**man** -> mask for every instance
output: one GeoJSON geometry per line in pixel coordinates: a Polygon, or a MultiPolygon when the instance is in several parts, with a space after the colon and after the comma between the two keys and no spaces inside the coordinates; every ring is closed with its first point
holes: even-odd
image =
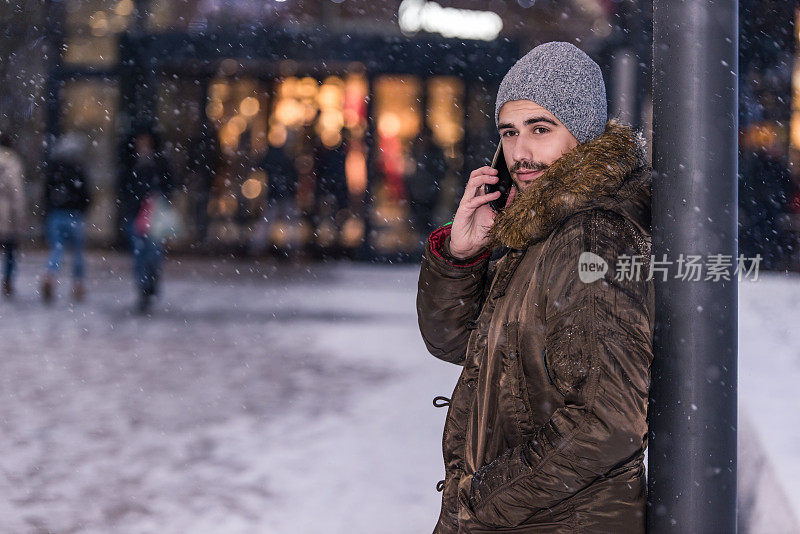
{"type": "Polygon", "coordinates": [[[495,117],[514,186],[504,209],[496,216],[487,203],[499,194],[484,194],[484,185],[497,181],[496,171],[486,166],[472,172],[453,222],[434,231],[428,239],[421,269],[417,301],[419,325],[428,350],[437,358],[464,366],[449,403],[443,441],[445,468],[442,508],[434,533],[570,533],[579,532],[644,533],[645,520],[645,472],[643,461],[647,432],[646,411],[649,385],[654,311],[653,286],[644,267],[640,276],[617,276],[618,264],[638,254],[650,258],[650,177],[641,136],[607,117],[604,81],[598,65],[572,44],[551,41],[535,48],[509,70],[498,90],[495,117]],[[589,259],[596,271],[579,271],[579,261],[589,259]]]}

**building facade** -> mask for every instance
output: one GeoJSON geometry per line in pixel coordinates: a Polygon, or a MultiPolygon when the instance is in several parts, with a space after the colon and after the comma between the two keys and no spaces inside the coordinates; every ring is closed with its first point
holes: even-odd
{"type": "Polygon", "coordinates": [[[156,131],[180,187],[172,198],[188,228],[176,247],[258,252],[295,249],[336,250],[358,258],[416,259],[428,227],[450,220],[470,170],[486,163],[499,139],[492,123],[494,94],[503,74],[525,50],[545,40],[571,40],[593,55],[606,72],[611,113],[647,130],[647,96],[637,89],[645,85],[647,60],[638,60],[647,45],[647,16],[636,3],[588,0],[556,3],[518,1],[487,3],[408,0],[402,2],[201,0],[65,0],[50,3],[47,13],[48,43],[46,128],[49,141],[68,132],[78,132],[89,140],[86,156],[97,192],[90,216],[92,239],[109,244],[119,239],[119,190],[132,166],[132,133],[144,124],[156,131]],[[267,171],[270,158],[285,156],[293,164],[295,184],[281,194],[267,171]],[[435,192],[420,192],[411,177],[422,167],[436,160],[439,152],[444,164],[435,192]],[[425,129],[430,130],[435,147],[431,153],[414,149],[425,129]],[[436,197],[425,203],[415,200],[426,195],[436,197]]]}

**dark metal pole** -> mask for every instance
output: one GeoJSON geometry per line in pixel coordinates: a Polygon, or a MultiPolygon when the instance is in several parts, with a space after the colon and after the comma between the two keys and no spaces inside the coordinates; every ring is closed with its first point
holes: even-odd
{"type": "Polygon", "coordinates": [[[736,533],[737,404],[737,275],[732,274],[737,264],[737,138],[738,2],[734,0],[654,0],[653,86],[654,114],[653,253],[656,259],[677,262],[681,255],[700,255],[704,265],[712,254],[727,255],[732,264],[729,281],[706,280],[705,268],[699,282],[677,278],[677,263],[671,264],[667,281],[656,275],[656,310],[655,345],[650,402],[648,526],[649,533],[736,533]]]}
{"type": "Polygon", "coordinates": [[[635,85],[637,89],[635,93],[635,106],[633,126],[641,131],[645,126],[645,120],[643,110],[645,100],[652,92],[651,83],[652,74],[650,68],[652,57],[652,0],[635,0],[634,14],[631,21],[631,38],[634,54],[634,59],[637,64],[635,85]]]}

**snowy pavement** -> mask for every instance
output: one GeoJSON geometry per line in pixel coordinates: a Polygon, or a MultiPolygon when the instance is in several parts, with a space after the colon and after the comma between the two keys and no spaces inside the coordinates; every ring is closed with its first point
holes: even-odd
{"type": "MultiPolygon", "coordinates": [[[[92,254],[88,301],[72,307],[65,286],[57,303],[47,308],[38,301],[36,285],[44,257],[30,252],[21,260],[17,300],[0,303],[0,441],[0,533],[41,533],[415,533],[432,531],[441,501],[434,484],[443,476],[440,446],[445,410],[432,407],[432,396],[450,394],[460,368],[429,357],[419,336],[414,308],[418,267],[340,263],[302,265],[267,261],[199,259],[168,261],[163,295],[150,318],[132,314],[134,299],[127,257],[92,254]]],[[[799,278],[761,273],[759,282],[743,282],[740,291],[740,400],[772,461],[780,462],[779,478],[791,493],[794,509],[800,509],[800,433],[797,386],[800,381],[799,278]]]]}
{"type": "MultiPolygon", "coordinates": [[[[762,501],[785,502],[786,506],[768,512],[772,516],[793,510],[793,529],[786,530],[782,527],[762,532],[794,534],[800,531],[800,276],[796,273],[785,274],[761,272],[757,281],[744,281],[739,284],[738,348],[739,352],[738,385],[740,424],[740,461],[755,460],[772,487],[765,487],[762,501]],[[753,437],[762,450],[763,460],[742,453],[742,433],[752,430],[753,437]]],[[[740,495],[749,488],[742,486],[740,476],[740,495]]],[[[765,525],[769,518],[765,517],[761,523],[765,525]]]]}

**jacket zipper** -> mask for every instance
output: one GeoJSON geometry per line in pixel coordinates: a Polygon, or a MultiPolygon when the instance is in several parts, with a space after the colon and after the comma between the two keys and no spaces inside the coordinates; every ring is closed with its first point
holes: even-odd
{"type": "Polygon", "coordinates": [[[554,383],[549,372],[549,370],[547,366],[546,353],[546,348],[542,348],[542,357],[543,365],[549,384],[554,386],[554,383]]]}

